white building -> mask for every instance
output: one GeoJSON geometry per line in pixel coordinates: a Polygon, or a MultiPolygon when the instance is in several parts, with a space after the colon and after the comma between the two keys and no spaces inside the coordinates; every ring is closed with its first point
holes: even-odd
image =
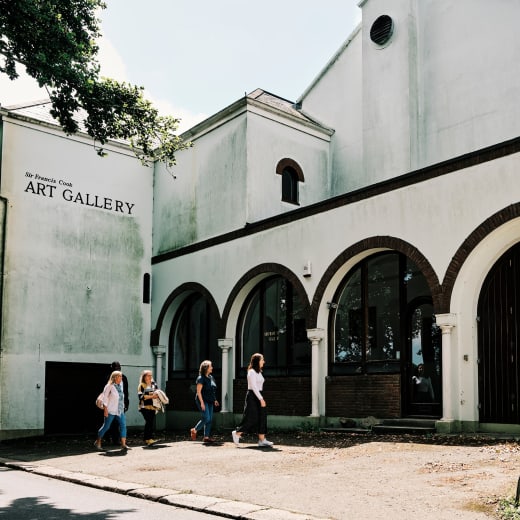
{"type": "Polygon", "coordinates": [[[222,392],[222,423],[231,426],[241,413],[245,387],[245,368],[252,352],[265,353],[265,393],[272,425],[338,425],[338,419],[431,417],[439,430],[512,430],[520,421],[520,313],[517,303],[520,299],[520,76],[515,72],[520,40],[516,26],[520,5],[511,1],[362,0],[362,22],[295,103],[258,89],[185,133],[195,146],[178,154],[175,180],[158,164],[153,176],[123,152],[99,160],[80,138],[63,140],[54,129],[21,119],[15,110],[3,115],[2,195],[5,203],[2,345],[2,396],[14,383],[13,371],[33,387],[32,412],[9,412],[2,398],[1,431],[43,429],[42,388],[49,385],[43,365],[49,361],[108,362],[118,357],[134,381],[140,368],[153,365],[174,401],[166,417],[168,427],[188,426],[194,414],[192,386],[201,360],[212,359],[222,392]],[[89,208],[27,192],[27,172],[72,182],[75,190],[135,204],[135,215],[118,214],[105,208],[89,208]],[[112,239],[93,240],[108,231],[122,237],[114,261],[92,267],[92,244],[99,259],[112,239]],[[93,305],[110,323],[99,322],[99,314],[89,314],[81,325],[78,320],[101,276],[111,289],[93,305]],[[426,394],[418,393],[414,378],[421,363],[433,389],[426,394]],[[41,134],[52,136],[39,153],[27,153],[27,142],[38,142],[41,134]],[[107,280],[105,269],[120,272],[127,260],[133,276],[107,280]],[[151,307],[143,302],[143,278],[151,270],[151,307]],[[12,220],[15,209],[28,216],[21,234],[12,220]],[[15,140],[10,126],[25,128],[15,140]],[[125,250],[127,232],[136,246],[125,250]],[[19,243],[19,235],[29,232],[30,241],[19,243]],[[39,349],[53,343],[53,354],[39,349]],[[36,257],[39,269],[31,275],[36,257]]]}

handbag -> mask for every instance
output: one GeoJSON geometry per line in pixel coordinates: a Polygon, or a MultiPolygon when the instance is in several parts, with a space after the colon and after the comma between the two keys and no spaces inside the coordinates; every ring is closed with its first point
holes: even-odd
{"type": "Polygon", "coordinates": [[[96,399],[96,405],[99,409],[103,410],[104,409],[103,398],[104,394],[105,393],[101,392],[96,399]]]}

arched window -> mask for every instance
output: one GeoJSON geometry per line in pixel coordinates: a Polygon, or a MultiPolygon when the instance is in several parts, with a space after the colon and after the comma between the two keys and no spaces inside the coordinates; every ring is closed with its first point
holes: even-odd
{"type": "Polygon", "coordinates": [[[299,203],[298,192],[298,177],[295,171],[291,167],[286,167],[282,173],[282,201],[297,204],[299,203]]]}
{"type": "Polygon", "coordinates": [[[237,358],[237,373],[243,376],[252,354],[259,352],[263,354],[266,360],[265,373],[273,375],[310,375],[311,355],[311,349],[307,334],[305,308],[291,283],[281,276],[275,276],[260,282],[250,294],[244,306],[240,321],[240,331],[239,336],[240,354],[237,358]]]}
{"type": "Polygon", "coordinates": [[[294,204],[299,204],[299,183],[304,181],[304,177],[302,169],[293,159],[285,158],[279,162],[276,168],[276,173],[282,176],[282,195],[281,199],[282,201],[294,204]]]}
{"type": "Polygon", "coordinates": [[[339,288],[330,307],[330,325],[333,339],[330,371],[334,374],[352,374],[382,372],[400,372],[403,362],[412,369],[419,355],[426,357],[431,364],[428,369],[437,374],[440,370],[440,350],[439,331],[434,322],[431,294],[426,279],[414,263],[403,254],[393,252],[377,254],[363,260],[350,271],[339,288]]]}
{"type": "Polygon", "coordinates": [[[169,344],[169,371],[170,377],[193,377],[197,375],[200,364],[204,359],[209,359],[217,371],[221,366],[221,356],[218,346],[216,328],[216,318],[207,299],[199,293],[194,293],[185,299],[178,311],[172,325],[169,344]]]}

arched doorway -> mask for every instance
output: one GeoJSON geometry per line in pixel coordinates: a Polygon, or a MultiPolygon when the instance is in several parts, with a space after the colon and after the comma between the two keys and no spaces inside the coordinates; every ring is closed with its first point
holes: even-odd
{"type": "Polygon", "coordinates": [[[406,416],[419,416],[440,417],[442,408],[441,383],[441,345],[439,329],[435,324],[432,295],[425,277],[417,265],[404,254],[397,252],[382,252],[365,258],[350,270],[340,285],[329,307],[329,335],[331,339],[329,360],[329,375],[333,376],[327,390],[327,411],[332,414],[357,417],[365,415],[376,415],[389,417],[406,416]],[[342,391],[357,397],[347,400],[341,408],[334,404],[342,391]],[[426,393],[418,392],[418,378],[428,380],[431,390],[426,393]]]}
{"type": "Polygon", "coordinates": [[[520,423],[520,273],[520,242],[507,251],[494,265],[486,278],[480,294],[477,313],[478,329],[478,356],[479,422],[515,424],[520,423]]]}
{"type": "Polygon", "coordinates": [[[168,365],[166,388],[167,394],[175,396],[175,412],[182,412],[187,411],[192,412],[196,411],[194,400],[195,394],[195,381],[198,374],[200,363],[205,360],[211,360],[214,368],[214,375],[220,381],[222,358],[218,344],[219,317],[217,307],[209,294],[197,291],[185,291],[178,295],[175,302],[175,309],[168,330],[168,365]]]}

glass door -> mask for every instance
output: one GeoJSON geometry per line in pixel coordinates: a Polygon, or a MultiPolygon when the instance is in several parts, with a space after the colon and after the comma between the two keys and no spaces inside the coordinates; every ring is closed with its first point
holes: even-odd
{"type": "Polygon", "coordinates": [[[442,413],[441,333],[439,328],[435,323],[432,302],[421,298],[409,304],[407,315],[407,327],[406,356],[403,375],[404,409],[407,416],[440,417],[442,413]]]}

